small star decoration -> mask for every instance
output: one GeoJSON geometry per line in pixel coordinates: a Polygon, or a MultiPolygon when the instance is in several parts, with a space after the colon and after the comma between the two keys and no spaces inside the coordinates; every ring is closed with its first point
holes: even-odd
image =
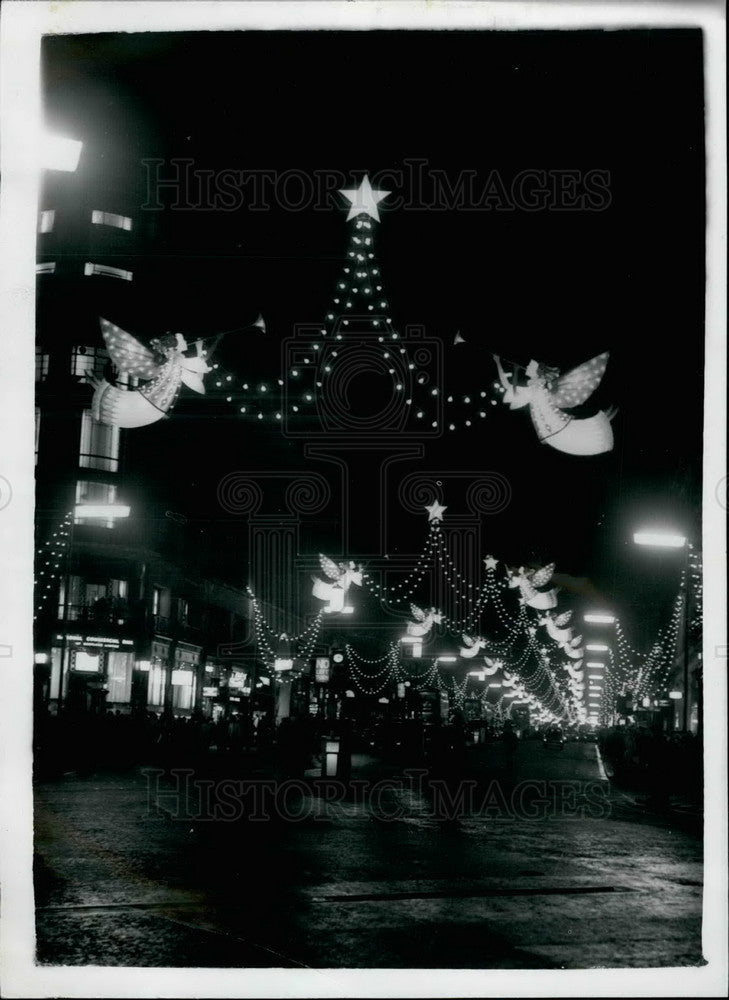
{"type": "Polygon", "coordinates": [[[425,508],[429,513],[429,523],[440,523],[443,519],[443,514],[447,507],[439,504],[437,500],[430,505],[426,505],[425,508]]]}
{"type": "Polygon", "coordinates": [[[392,192],[372,188],[368,177],[366,174],[358,189],[344,189],[339,191],[352,203],[346,220],[349,221],[361,214],[366,214],[379,223],[380,219],[377,204],[392,192]]]}

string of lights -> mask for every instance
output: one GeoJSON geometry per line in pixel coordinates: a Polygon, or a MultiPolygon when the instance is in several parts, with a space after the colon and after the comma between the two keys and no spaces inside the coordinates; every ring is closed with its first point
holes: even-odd
{"type": "Polygon", "coordinates": [[[364,571],[362,575],[363,582],[367,588],[378,600],[393,604],[400,604],[412,601],[416,594],[416,589],[423,581],[427,568],[432,562],[436,549],[439,532],[439,525],[435,522],[431,524],[424,548],[418,557],[417,562],[404,581],[392,585],[390,589],[387,589],[376,581],[370,574],[364,571]]]}
{"type": "Polygon", "coordinates": [[[49,538],[36,551],[35,556],[36,574],[34,579],[36,603],[34,622],[45,609],[48,601],[52,599],[58,584],[62,564],[70,549],[74,512],[68,512],[49,538]]]}

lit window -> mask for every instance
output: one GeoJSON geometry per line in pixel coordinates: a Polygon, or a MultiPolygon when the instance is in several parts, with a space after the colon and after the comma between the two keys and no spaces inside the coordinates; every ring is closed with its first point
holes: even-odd
{"type": "Polygon", "coordinates": [[[78,672],[97,673],[101,672],[101,653],[92,654],[88,653],[84,650],[79,649],[72,652],[71,661],[73,670],[78,672]]]}
{"type": "Polygon", "coordinates": [[[47,377],[49,368],[49,354],[44,352],[40,347],[36,346],[36,353],[35,357],[36,361],[35,376],[36,383],[44,381],[47,377]]]}
{"type": "Polygon", "coordinates": [[[148,679],[148,694],[147,701],[149,706],[156,707],[162,706],[164,702],[164,694],[166,670],[160,658],[158,657],[152,657],[148,679]]]}
{"type": "Polygon", "coordinates": [[[39,213],[39,225],[38,230],[40,234],[52,232],[54,227],[55,215],[55,210],[44,210],[39,213]]]}
{"type": "Polygon", "coordinates": [[[131,271],[107,265],[92,263],[88,262],[84,264],[84,276],[90,276],[94,275],[107,276],[117,278],[124,280],[131,281],[133,276],[131,271]]]}
{"type": "Polygon", "coordinates": [[[80,576],[71,574],[67,578],[62,578],[59,589],[58,610],[58,618],[67,621],[74,621],[79,619],[83,606],[82,588],[83,582],[80,576]]]}
{"type": "Polygon", "coordinates": [[[79,467],[114,472],[118,470],[120,435],[118,427],[102,424],[92,418],[91,410],[84,410],[82,415],[79,462],[79,467]]]}
{"type": "Polygon", "coordinates": [[[105,225],[114,227],[130,231],[132,227],[132,219],[128,217],[117,214],[104,212],[97,210],[92,210],[92,224],[105,225]]]}
{"type": "Polygon", "coordinates": [[[121,599],[127,599],[128,585],[127,580],[119,579],[111,579],[109,582],[109,591],[111,596],[121,599]]]}
{"type": "Polygon", "coordinates": [[[161,588],[155,586],[152,591],[152,614],[157,617],[160,613],[161,593],[161,588]]]}
{"type": "Polygon", "coordinates": [[[56,267],[56,261],[50,262],[44,262],[36,264],[36,274],[51,274],[55,273],[56,267]]]}
{"type": "Polygon", "coordinates": [[[178,647],[175,652],[175,664],[171,674],[172,696],[172,707],[184,710],[189,710],[194,706],[196,686],[196,677],[195,672],[198,659],[198,653],[192,650],[178,647]]]}
{"type": "Polygon", "coordinates": [[[72,348],[71,369],[72,375],[81,378],[91,375],[99,379],[103,378],[104,370],[110,359],[107,351],[103,348],[77,345],[72,348]]]}
{"type": "Polygon", "coordinates": [[[130,702],[131,694],[132,675],[134,659],[134,653],[110,651],[107,655],[107,682],[108,686],[107,703],[127,704],[130,702]]]}
{"type": "MultiPolygon", "coordinates": [[[[85,481],[77,481],[76,488],[76,504],[86,504],[103,505],[116,503],[116,486],[108,483],[85,481]]],[[[115,519],[104,520],[96,517],[87,518],[76,517],[74,523],[78,525],[87,525],[104,526],[112,529],[115,525],[115,519]]]]}

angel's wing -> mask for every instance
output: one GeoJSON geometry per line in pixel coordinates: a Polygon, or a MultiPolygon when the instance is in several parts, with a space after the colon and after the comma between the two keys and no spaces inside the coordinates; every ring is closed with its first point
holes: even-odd
{"type": "Polygon", "coordinates": [[[534,572],[532,579],[533,584],[538,587],[545,586],[551,580],[555,567],[555,563],[551,563],[546,566],[534,572]]]}
{"type": "Polygon", "coordinates": [[[331,559],[324,555],[320,554],[319,559],[322,570],[329,579],[335,581],[339,580],[342,574],[339,568],[331,559]]]}
{"type": "Polygon", "coordinates": [[[577,406],[586,401],[598,386],[604,374],[609,356],[609,352],[605,352],[576,367],[558,378],[550,390],[550,396],[553,403],[560,408],[571,408],[577,406]]]}
{"type": "Polygon", "coordinates": [[[133,377],[148,380],[155,378],[159,371],[160,366],[155,360],[153,353],[133,336],[101,317],[100,321],[103,338],[112,361],[118,370],[127,373],[133,377]]]}
{"type": "Polygon", "coordinates": [[[411,604],[410,607],[411,613],[413,617],[416,621],[421,622],[425,621],[426,615],[420,608],[413,604],[411,604]]]}
{"type": "Polygon", "coordinates": [[[571,609],[555,617],[554,621],[557,626],[562,627],[567,625],[571,619],[573,613],[571,609]]]}
{"type": "Polygon", "coordinates": [[[471,637],[465,634],[462,634],[462,639],[464,646],[469,648],[474,646],[475,640],[471,637]]]}

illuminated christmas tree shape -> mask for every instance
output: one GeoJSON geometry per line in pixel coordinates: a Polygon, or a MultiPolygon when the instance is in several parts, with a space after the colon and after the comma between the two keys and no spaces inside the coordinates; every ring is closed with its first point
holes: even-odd
{"type": "Polygon", "coordinates": [[[287,373],[287,415],[315,416],[325,432],[417,433],[420,437],[440,432],[440,390],[436,383],[437,351],[434,342],[424,340],[421,332],[403,337],[394,326],[374,245],[374,229],[380,218],[378,206],[390,192],[373,189],[366,175],[358,187],[339,192],[347,200],[349,235],[343,266],[316,342],[292,356],[287,373]]]}

